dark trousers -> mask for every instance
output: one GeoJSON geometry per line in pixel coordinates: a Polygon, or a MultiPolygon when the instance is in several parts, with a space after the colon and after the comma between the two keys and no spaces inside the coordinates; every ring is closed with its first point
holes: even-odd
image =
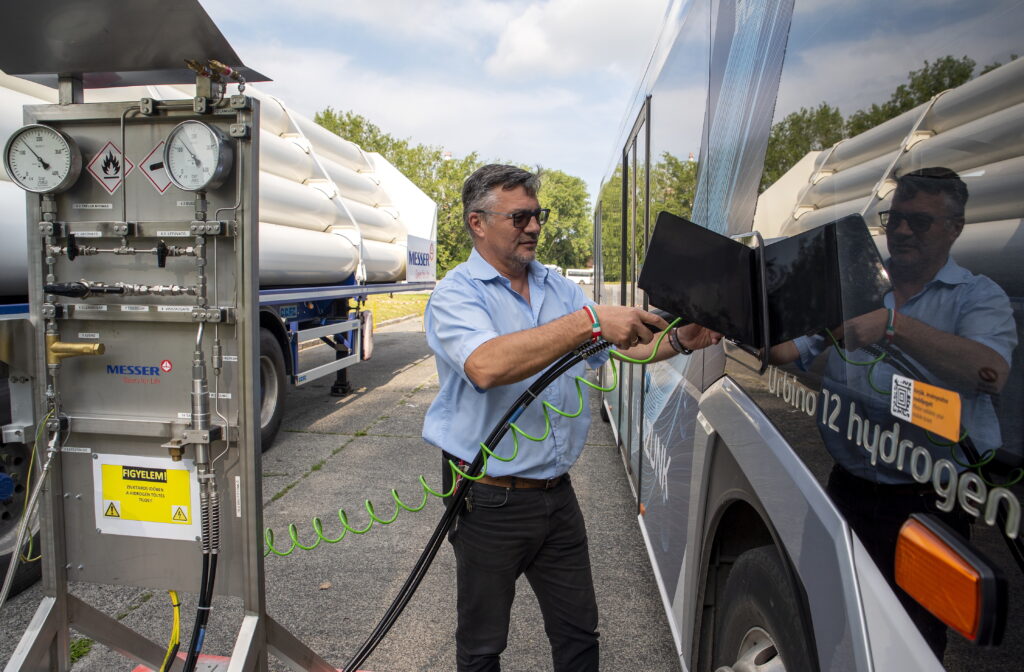
{"type": "Polygon", "coordinates": [[[540,604],[556,672],[595,672],[599,669],[598,618],[584,522],[572,485],[567,477],[553,489],[505,488],[476,483],[471,486],[466,506],[449,538],[455,550],[458,591],[457,660],[459,672],[491,672],[500,670],[500,655],[506,647],[510,613],[518,577],[525,574],[540,604]]]}

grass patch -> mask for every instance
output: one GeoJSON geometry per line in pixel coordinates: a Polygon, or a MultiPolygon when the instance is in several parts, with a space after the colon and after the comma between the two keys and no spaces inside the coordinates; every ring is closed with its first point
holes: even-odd
{"type": "MultiPolygon", "coordinates": [[[[281,498],[300,482],[296,481],[289,484],[284,487],[279,491],[272,496],[269,502],[274,502],[281,498]]],[[[305,473],[300,479],[305,477],[305,473]]]]}
{"type": "Polygon", "coordinates": [[[397,293],[395,294],[375,294],[369,296],[365,306],[373,312],[373,319],[375,327],[383,321],[413,315],[422,316],[429,298],[429,294],[421,293],[397,293]]]}
{"type": "Polygon", "coordinates": [[[144,604],[150,600],[153,596],[152,592],[148,591],[139,595],[138,602],[134,604],[130,604],[122,611],[115,616],[116,620],[122,620],[134,611],[140,608],[144,604]]]}
{"type": "MultiPolygon", "coordinates": [[[[268,500],[268,504],[276,501],[280,499],[303,480],[311,474],[320,470],[326,465],[326,460],[322,460],[316,463],[294,481],[284,486],[268,500]]],[[[417,392],[426,387],[430,383],[424,382],[419,385],[411,392],[405,395],[400,403],[403,403],[417,392]]],[[[330,457],[335,456],[347,447],[351,440],[340,445],[330,453],[330,457]]],[[[354,437],[364,437],[368,435],[368,428],[359,430],[354,433],[354,437]]],[[[390,416],[383,415],[371,422],[371,426],[390,416]]],[[[334,434],[334,433],[308,431],[303,433],[334,434]]],[[[401,435],[394,435],[398,438],[406,438],[401,435]]],[[[426,297],[428,295],[413,295],[426,297]]],[[[287,430],[290,431],[299,431],[297,430],[287,430]]]]}
{"type": "MultiPolygon", "coordinates": [[[[320,470],[326,465],[326,460],[321,460],[313,465],[305,472],[294,481],[286,485],[271,497],[268,504],[276,501],[280,499],[307,477],[311,474],[320,470]]],[[[347,446],[349,441],[332,450],[331,456],[336,455],[347,446]]]]}
{"type": "Polygon", "coordinates": [[[80,637],[72,640],[70,644],[70,660],[72,664],[87,655],[91,650],[94,644],[94,641],[88,638],[80,637]]]}

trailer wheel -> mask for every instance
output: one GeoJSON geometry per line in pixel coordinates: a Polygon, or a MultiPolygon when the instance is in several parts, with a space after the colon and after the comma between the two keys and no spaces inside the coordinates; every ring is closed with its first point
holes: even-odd
{"type": "Polygon", "coordinates": [[[260,351],[259,364],[260,386],[260,429],[261,449],[266,452],[273,443],[282,421],[284,409],[284,400],[286,385],[286,375],[284,359],[279,342],[268,329],[260,328],[260,351]]]}
{"type": "MultiPolygon", "coordinates": [[[[22,443],[9,443],[5,444],[0,441],[0,478],[5,481],[3,490],[7,491],[13,486],[14,491],[12,496],[5,500],[0,501],[0,584],[1,586],[16,550],[15,546],[18,529],[28,495],[24,487],[29,472],[30,454],[26,445],[22,443]]],[[[31,562],[20,562],[16,571],[10,594],[15,595],[36,582],[41,577],[41,561],[31,562]]],[[[9,386],[5,378],[0,383],[0,425],[8,424],[10,420],[9,386]]],[[[38,518],[33,518],[30,529],[33,539],[32,549],[34,554],[38,556],[40,549],[38,518]]],[[[27,549],[27,543],[22,549],[27,549]]]]}
{"type": "Polygon", "coordinates": [[[728,576],[720,604],[715,634],[713,668],[717,672],[782,672],[786,670],[803,672],[817,669],[800,612],[799,599],[777,549],[773,546],[764,546],[741,553],[728,576]]]}

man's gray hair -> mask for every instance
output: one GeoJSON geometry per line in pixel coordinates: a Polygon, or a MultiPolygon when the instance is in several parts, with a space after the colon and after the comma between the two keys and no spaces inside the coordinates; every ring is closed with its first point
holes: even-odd
{"type": "Polygon", "coordinates": [[[472,232],[469,228],[469,214],[476,210],[489,210],[494,200],[493,190],[497,187],[507,191],[522,186],[530,197],[536,198],[540,187],[540,176],[515,166],[496,164],[488,164],[475,171],[464,183],[462,191],[463,215],[465,224],[472,237],[472,232]]]}
{"type": "Polygon", "coordinates": [[[931,195],[943,194],[946,199],[950,219],[962,225],[965,217],[965,206],[968,199],[968,189],[966,185],[956,172],[948,168],[935,166],[919,169],[901,176],[897,178],[897,186],[893,197],[894,201],[914,198],[917,193],[922,191],[931,195]]]}

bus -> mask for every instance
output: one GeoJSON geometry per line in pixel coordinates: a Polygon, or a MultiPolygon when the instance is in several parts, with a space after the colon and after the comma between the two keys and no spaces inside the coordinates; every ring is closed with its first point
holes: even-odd
{"type": "Polygon", "coordinates": [[[649,365],[629,364],[601,370],[602,384],[619,383],[601,398],[601,415],[611,424],[635,498],[637,515],[683,671],[746,670],[1019,670],[1024,652],[1024,549],[1020,532],[1024,467],[1024,125],[1024,25],[1024,4],[1013,0],[967,3],[800,0],[673,0],[650,61],[619,129],[594,210],[595,297],[599,303],[657,308],[723,332],[722,344],[649,365]]]}
{"type": "Polygon", "coordinates": [[[593,284],[594,272],[593,268],[566,268],[565,275],[567,278],[580,285],[588,285],[593,284]]]}

